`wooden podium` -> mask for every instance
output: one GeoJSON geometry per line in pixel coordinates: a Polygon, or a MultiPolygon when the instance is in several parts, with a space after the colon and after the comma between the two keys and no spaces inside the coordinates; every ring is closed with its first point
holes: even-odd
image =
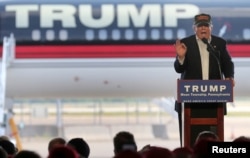
{"type": "Polygon", "coordinates": [[[184,122],[184,135],[183,133],[184,146],[192,147],[198,134],[203,131],[211,131],[217,134],[220,139],[224,142],[224,117],[226,105],[226,102],[232,102],[233,100],[232,81],[226,80],[178,80],[178,102],[184,103],[184,112],[183,116],[184,122]],[[211,93],[211,89],[213,90],[211,93]]]}
{"type": "Polygon", "coordinates": [[[188,104],[187,102],[184,106],[184,146],[192,147],[198,134],[203,131],[211,131],[217,134],[220,139],[220,140],[224,140],[224,108],[222,104],[219,102],[217,106],[216,103],[211,103],[213,104],[205,103],[208,105],[204,105],[197,103],[197,105],[193,104],[188,104]]]}

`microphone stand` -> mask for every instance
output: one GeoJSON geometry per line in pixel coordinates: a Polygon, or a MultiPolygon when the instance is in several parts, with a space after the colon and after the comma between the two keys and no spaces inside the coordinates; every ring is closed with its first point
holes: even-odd
{"type": "MultiPolygon", "coordinates": [[[[220,75],[220,79],[223,79],[222,71],[221,70],[220,57],[220,53],[219,51],[214,49],[210,44],[206,38],[202,38],[202,41],[207,45],[207,49],[210,54],[216,59],[220,75]],[[219,58],[215,55],[218,54],[219,54],[219,58]]],[[[224,115],[228,114],[227,113],[227,110],[226,103],[222,103],[224,107],[224,115]]]]}
{"type": "Polygon", "coordinates": [[[207,45],[207,49],[210,54],[214,57],[217,63],[220,75],[220,79],[223,79],[222,71],[221,71],[220,56],[220,52],[219,51],[214,49],[211,45],[206,38],[202,38],[202,41],[207,45]],[[219,58],[215,55],[218,54],[219,54],[219,58]]]}

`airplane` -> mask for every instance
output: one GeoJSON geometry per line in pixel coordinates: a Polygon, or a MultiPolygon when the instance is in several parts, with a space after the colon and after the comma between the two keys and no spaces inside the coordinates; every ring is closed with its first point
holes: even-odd
{"type": "Polygon", "coordinates": [[[174,46],[175,40],[193,34],[193,18],[196,14],[204,12],[212,15],[213,25],[213,33],[227,40],[228,44],[228,49],[233,58],[235,65],[235,78],[236,84],[234,91],[234,97],[247,97],[250,92],[250,86],[248,82],[249,74],[247,73],[250,65],[250,0],[240,0],[236,3],[232,0],[221,1],[213,0],[139,0],[135,1],[129,0],[73,0],[69,1],[63,0],[45,0],[41,1],[35,0],[6,0],[0,2],[0,9],[1,27],[0,32],[2,56],[4,56],[4,37],[8,37],[5,43],[10,43],[11,47],[6,49],[7,62],[2,61],[1,66],[5,77],[2,81],[3,86],[2,95],[8,98],[20,99],[35,98],[151,98],[177,96],[177,80],[181,76],[175,72],[173,65],[175,54],[174,46]]]}

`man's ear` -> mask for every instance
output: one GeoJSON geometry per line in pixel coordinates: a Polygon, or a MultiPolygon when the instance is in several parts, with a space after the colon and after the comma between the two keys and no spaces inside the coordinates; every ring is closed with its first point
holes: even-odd
{"type": "Polygon", "coordinates": [[[213,29],[213,25],[211,25],[210,27],[211,33],[213,29]]]}
{"type": "Polygon", "coordinates": [[[197,28],[194,24],[192,27],[195,34],[197,32],[197,28]]]}

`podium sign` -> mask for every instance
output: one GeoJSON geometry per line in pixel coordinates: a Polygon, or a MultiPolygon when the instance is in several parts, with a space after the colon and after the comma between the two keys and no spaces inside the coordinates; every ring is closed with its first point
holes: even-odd
{"type": "Polygon", "coordinates": [[[193,103],[198,103],[203,102],[201,103],[208,102],[233,102],[233,88],[232,81],[230,80],[177,80],[178,89],[177,93],[177,100],[180,104],[180,102],[193,103]]]}

